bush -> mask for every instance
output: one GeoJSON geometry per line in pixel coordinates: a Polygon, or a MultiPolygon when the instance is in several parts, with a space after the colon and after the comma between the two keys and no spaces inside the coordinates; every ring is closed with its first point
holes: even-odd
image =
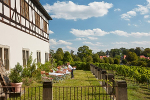
{"type": "Polygon", "coordinates": [[[125,59],[123,59],[122,62],[123,64],[127,64],[127,60],[125,59]]]}
{"type": "Polygon", "coordinates": [[[33,83],[33,79],[31,78],[26,77],[26,78],[23,79],[23,84],[27,86],[28,86],[33,83]]]}
{"type": "Polygon", "coordinates": [[[146,67],[147,65],[148,64],[144,61],[140,61],[137,63],[137,67],[138,66],[146,67]]]}
{"type": "Polygon", "coordinates": [[[114,64],[120,64],[120,60],[116,58],[114,60],[114,64]]]}
{"type": "Polygon", "coordinates": [[[22,67],[18,62],[16,66],[15,64],[15,68],[11,69],[9,76],[10,79],[12,83],[18,83],[22,82],[21,71],[22,73],[22,67]]]}
{"type": "Polygon", "coordinates": [[[135,66],[137,65],[137,61],[132,61],[130,64],[130,65],[135,66]]]}
{"type": "Polygon", "coordinates": [[[102,58],[104,59],[105,63],[109,63],[109,59],[106,57],[102,58]]]}

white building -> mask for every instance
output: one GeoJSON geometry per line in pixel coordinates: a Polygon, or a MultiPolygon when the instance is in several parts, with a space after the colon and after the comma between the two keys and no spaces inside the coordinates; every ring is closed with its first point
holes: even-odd
{"type": "Polygon", "coordinates": [[[18,62],[22,65],[26,65],[27,61],[28,58],[32,51],[32,56],[34,60],[35,58],[37,62],[46,63],[44,62],[48,60],[49,46],[49,37],[48,30],[49,23],[48,25],[49,20],[53,20],[52,19],[40,3],[39,0],[0,0],[0,57],[3,61],[5,67],[8,71],[15,66],[18,62]]]}

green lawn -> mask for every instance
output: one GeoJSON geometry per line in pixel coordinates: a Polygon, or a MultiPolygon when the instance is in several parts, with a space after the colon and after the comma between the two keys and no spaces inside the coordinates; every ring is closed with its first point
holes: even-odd
{"type": "MultiPolygon", "coordinates": [[[[58,83],[53,83],[53,96],[54,100],[59,99],[57,100],[64,98],[64,100],[78,100],[76,99],[82,100],[80,99],[87,100],[85,99],[94,100],[99,100],[99,98],[102,100],[110,100],[110,96],[108,95],[106,95],[106,91],[101,87],[97,87],[101,85],[100,84],[99,82],[91,72],[92,71],[75,70],[74,73],[74,79],[66,79],[58,83]]],[[[134,80],[127,77],[125,78],[122,76],[117,76],[116,74],[115,79],[117,80],[121,80],[125,79],[127,83],[128,100],[150,100],[150,90],[148,89],[146,84],[138,84],[133,81],[134,80]]],[[[36,97],[36,100],[42,100],[42,91],[43,93],[42,83],[37,83],[35,82],[31,84],[29,88],[26,88],[25,92],[26,93],[22,95],[22,100],[26,99],[24,100],[35,100],[36,97]],[[42,87],[39,87],[40,86],[42,87]]],[[[20,100],[20,98],[19,98],[15,100],[20,100]]],[[[113,73],[115,72],[111,72],[109,73],[113,73]]]]}
{"type": "MultiPolygon", "coordinates": [[[[53,100],[72,100],[97,100],[101,99],[102,100],[110,100],[110,95],[106,95],[106,92],[104,88],[100,86],[100,84],[99,82],[91,72],[92,71],[75,70],[74,73],[74,78],[72,79],[69,78],[57,83],[53,83],[53,100]]],[[[36,100],[42,100],[42,91],[43,91],[42,87],[42,83],[38,83],[34,82],[35,83],[31,84],[29,88],[25,88],[25,94],[22,95],[21,100],[35,100],[36,97],[36,100]],[[36,87],[38,88],[35,88],[36,87]]],[[[20,100],[20,98],[19,98],[15,100],[20,100]]]]}

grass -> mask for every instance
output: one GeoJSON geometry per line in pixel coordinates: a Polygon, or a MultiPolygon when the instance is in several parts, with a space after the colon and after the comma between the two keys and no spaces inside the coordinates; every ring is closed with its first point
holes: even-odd
{"type": "MultiPolygon", "coordinates": [[[[105,94],[107,93],[106,92],[104,88],[100,86],[100,84],[98,80],[96,79],[94,75],[92,75],[91,71],[75,70],[74,73],[74,79],[66,79],[58,83],[53,83],[53,100],[63,100],[61,99],[68,100],[82,100],[80,99],[87,100],[100,100],[98,99],[105,100],[110,100],[110,96],[105,94]]],[[[27,86],[25,89],[25,93],[21,95],[21,100],[35,100],[36,97],[36,100],[42,100],[42,96],[43,90],[42,85],[44,84],[40,83],[37,83],[35,82],[31,84],[30,85],[29,89],[27,86]],[[36,87],[38,88],[35,88],[36,87]]],[[[20,100],[20,98],[18,98],[14,100],[20,100]]]]}
{"type": "Polygon", "coordinates": [[[126,80],[127,84],[127,90],[128,100],[150,100],[150,89],[148,89],[148,87],[146,83],[140,84],[142,83],[136,83],[134,79],[132,78],[122,76],[116,75],[115,74],[115,72],[111,71],[106,71],[109,73],[113,73],[115,75],[115,80],[126,80]]]}
{"type": "MultiPolygon", "coordinates": [[[[60,99],[60,100],[64,98],[64,100],[82,100],[80,99],[87,100],[99,100],[99,98],[102,100],[110,100],[110,96],[108,95],[106,95],[106,91],[101,87],[97,87],[101,85],[100,84],[98,80],[95,77],[90,71],[76,70],[74,72],[74,79],[66,79],[58,83],[53,83],[53,96],[54,100],[61,98],[60,99]]],[[[127,84],[127,90],[128,100],[150,100],[150,90],[146,87],[149,87],[145,84],[141,84],[134,82],[134,79],[130,79],[129,77],[117,76],[116,74],[115,79],[116,80],[126,80],[127,84]]],[[[41,83],[33,82],[28,89],[28,87],[25,88],[25,94],[22,95],[21,100],[35,100],[36,97],[36,100],[42,100],[43,87],[42,89],[43,84],[41,83]]],[[[115,74],[114,72],[110,71],[108,72],[115,74]]],[[[14,100],[20,100],[20,98],[16,99],[14,100]]]]}

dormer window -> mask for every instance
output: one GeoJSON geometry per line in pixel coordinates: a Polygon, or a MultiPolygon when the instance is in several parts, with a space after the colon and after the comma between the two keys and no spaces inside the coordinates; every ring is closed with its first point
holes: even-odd
{"type": "Polygon", "coordinates": [[[40,28],[40,17],[38,13],[36,11],[35,13],[35,25],[40,28]]]}
{"type": "Polygon", "coordinates": [[[8,5],[10,5],[10,0],[3,0],[4,3],[8,5]]]}
{"type": "Polygon", "coordinates": [[[21,0],[21,15],[28,19],[29,19],[29,7],[27,2],[24,1],[26,0],[21,0]]]}

